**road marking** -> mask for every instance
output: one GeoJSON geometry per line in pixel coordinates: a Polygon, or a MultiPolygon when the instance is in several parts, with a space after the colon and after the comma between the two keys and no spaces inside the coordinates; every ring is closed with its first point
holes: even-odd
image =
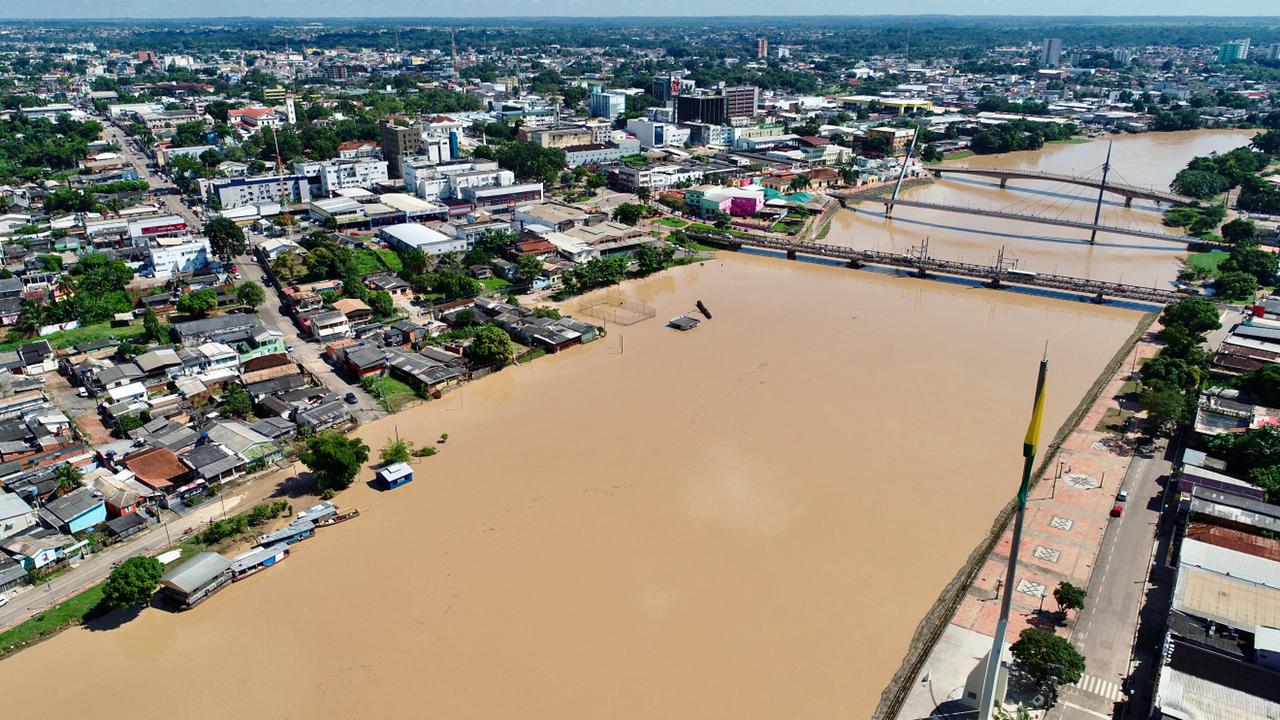
{"type": "Polygon", "coordinates": [[[1088,693],[1093,694],[1112,701],[1119,701],[1122,697],[1118,685],[1113,682],[1086,674],[1082,676],[1081,680],[1074,686],[1088,693]]]}
{"type": "Polygon", "coordinates": [[[1111,720],[1112,716],[1079,706],[1068,701],[1063,703],[1067,707],[1074,709],[1105,720],[1111,720]]]}

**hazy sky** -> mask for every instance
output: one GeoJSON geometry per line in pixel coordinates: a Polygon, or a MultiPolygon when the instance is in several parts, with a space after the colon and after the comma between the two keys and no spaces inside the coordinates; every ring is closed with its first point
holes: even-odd
{"type": "Polygon", "coordinates": [[[0,18],[74,18],[279,17],[395,17],[601,16],[604,12],[630,16],[792,15],[938,14],[1037,15],[1206,15],[1259,16],[1280,14],[1280,4],[1275,0],[1232,0],[1226,3],[1205,0],[1037,0],[898,0],[892,3],[864,0],[707,0],[698,3],[685,0],[646,0],[642,2],[602,2],[598,0],[397,0],[151,0],[61,0],[44,3],[33,0],[0,0],[0,18]]]}

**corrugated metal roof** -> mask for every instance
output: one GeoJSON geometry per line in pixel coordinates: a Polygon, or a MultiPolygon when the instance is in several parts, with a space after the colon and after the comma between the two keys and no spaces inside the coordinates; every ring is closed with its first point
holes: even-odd
{"type": "Polygon", "coordinates": [[[203,552],[194,556],[188,561],[168,572],[162,577],[161,584],[185,594],[191,594],[214,579],[219,575],[228,571],[232,564],[220,555],[210,552],[203,552]]]}
{"type": "Polygon", "coordinates": [[[1180,554],[1180,564],[1201,568],[1215,573],[1280,590],[1280,563],[1272,560],[1193,539],[1187,538],[1182,543],[1180,554]]]}

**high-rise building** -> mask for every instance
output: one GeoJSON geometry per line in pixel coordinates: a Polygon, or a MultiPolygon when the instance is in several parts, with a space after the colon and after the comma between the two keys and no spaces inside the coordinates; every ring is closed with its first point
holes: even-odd
{"type": "Polygon", "coordinates": [[[758,105],[759,89],[754,86],[725,87],[723,93],[726,99],[727,108],[726,112],[729,118],[754,116],[758,105]]]}
{"type": "Polygon", "coordinates": [[[1062,49],[1062,40],[1059,38],[1047,38],[1043,41],[1041,50],[1040,61],[1041,65],[1047,67],[1056,67],[1060,65],[1062,49]]]}
{"type": "Polygon", "coordinates": [[[589,97],[589,112],[592,117],[607,118],[611,119],[623,114],[626,109],[626,95],[622,93],[607,92],[593,92],[589,97]]]}
{"type": "Polygon", "coordinates": [[[676,121],[681,122],[702,122],[714,125],[723,125],[728,123],[728,116],[727,100],[725,95],[681,95],[676,98],[676,121]]]}
{"type": "Polygon", "coordinates": [[[423,134],[421,129],[417,124],[405,125],[398,125],[391,122],[384,122],[381,126],[381,144],[383,155],[387,162],[388,177],[397,178],[402,177],[400,158],[407,155],[414,155],[420,152],[424,146],[423,134]]]}
{"type": "Polygon", "coordinates": [[[1247,60],[1250,49],[1250,38],[1244,38],[1229,41],[1222,44],[1219,49],[1219,62],[1224,64],[1234,62],[1239,62],[1247,60]]]}
{"type": "Polygon", "coordinates": [[[768,37],[763,35],[757,37],[757,58],[767,58],[768,54],[768,37]]]}

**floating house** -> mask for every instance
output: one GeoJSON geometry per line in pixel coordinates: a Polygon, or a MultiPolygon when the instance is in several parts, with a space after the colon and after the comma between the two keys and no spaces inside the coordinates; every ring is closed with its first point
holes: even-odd
{"type": "Polygon", "coordinates": [[[231,566],[233,581],[238,581],[279,563],[287,557],[289,552],[287,543],[279,543],[268,547],[261,547],[250,550],[232,559],[231,566]]]}
{"type": "Polygon", "coordinates": [[[181,610],[190,609],[224,587],[232,581],[232,564],[217,553],[203,552],[165,574],[161,580],[161,593],[176,603],[181,610]]]}
{"type": "Polygon", "coordinates": [[[387,490],[393,489],[412,482],[413,478],[413,471],[411,466],[406,463],[395,463],[382,468],[377,471],[377,480],[379,485],[387,490]]]}
{"type": "Polygon", "coordinates": [[[333,516],[337,514],[338,508],[331,502],[325,501],[306,510],[298,512],[294,522],[307,521],[315,523],[333,516]]]}
{"type": "Polygon", "coordinates": [[[315,532],[315,523],[309,520],[297,520],[284,528],[258,537],[257,547],[269,547],[278,543],[291,544],[304,540],[313,536],[315,532]]]}
{"type": "Polygon", "coordinates": [[[669,321],[668,326],[681,331],[688,331],[697,327],[700,323],[699,319],[681,315],[669,321]]]}

